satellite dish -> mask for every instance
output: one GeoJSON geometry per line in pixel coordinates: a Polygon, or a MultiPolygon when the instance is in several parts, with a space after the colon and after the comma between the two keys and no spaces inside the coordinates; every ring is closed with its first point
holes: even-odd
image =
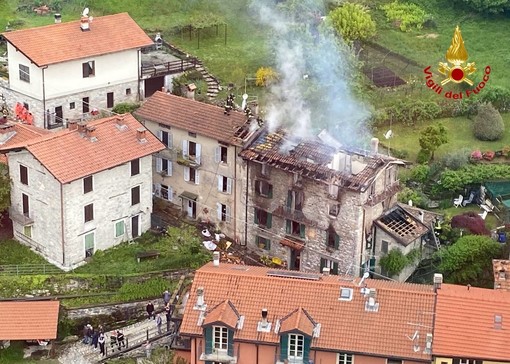
{"type": "Polygon", "coordinates": [[[241,108],[243,109],[241,110],[245,110],[246,108],[248,96],[249,95],[245,93],[245,94],[242,95],[242,99],[243,99],[241,108]]]}
{"type": "Polygon", "coordinates": [[[82,13],[82,16],[88,16],[89,12],[89,8],[88,7],[84,9],[82,13]]]}
{"type": "Polygon", "coordinates": [[[392,137],[393,133],[391,129],[387,131],[384,135],[385,139],[388,139],[392,137]]]}
{"type": "Polygon", "coordinates": [[[369,278],[370,273],[369,272],[365,272],[363,275],[363,279],[365,279],[369,278]]]}

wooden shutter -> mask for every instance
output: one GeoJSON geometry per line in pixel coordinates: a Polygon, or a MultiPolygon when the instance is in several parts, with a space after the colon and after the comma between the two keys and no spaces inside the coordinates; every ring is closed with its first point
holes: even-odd
{"type": "Polygon", "coordinates": [[[334,233],[334,248],[337,249],[339,248],[339,235],[336,233],[334,233]]]}
{"type": "Polygon", "coordinates": [[[184,180],[186,181],[190,181],[190,168],[186,166],[184,166],[184,180]]]}
{"type": "Polygon", "coordinates": [[[199,170],[197,169],[195,169],[195,184],[198,185],[199,183],[199,170]]]}
{"type": "Polygon", "coordinates": [[[182,153],[184,158],[187,158],[189,153],[188,152],[188,142],[187,140],[183,140],[182,143],[182,153]]]}
{"type": "Polygon", "coordinates": [[[207,327],[204,329],[205,347],[205,353],[208,354],[212,354],[213,348],[213,331],[212,327],[207,327]]]}
{"type": "Polygon", "coordinates": [[[167,191],[167,197],[168,201],[173,201],[173,190],[171,186],[168,186],[167,189],[168,193],[167,191]]]}
{"type": "Polygon", "coordinates": [[[227,352],[228,356],[233,357],[234,355],[234,331],[229,329],[228,330],[228,341],[227,352]]]}
{"type": "Polygon", "coordinates": [[[218,145],[215,149],[215,162],[218,163],[221,161],[221,147],[219,146],[218,145]]]}
{"type": "Polygon", "coordinates": [[[271,198],[273,197],[273,185],[269,185],[269,188],[268,197],[271,198]]]}
{"type": "Polygon", "coordinates": [[[196,144],[196,161],[199,165],[201,162],[201,144],[196,144]]]}
{"type": "Polygon", "coordinates": [[[160,197],[161,195],[161,185],[159,184],[153,184],[153,188],[154,194],[155,196],[160,197]]]}
{"type": "Polygon", "coordinates": [[[338,266],[339,268],[338,262],[333,262],[332,272],[331,273],[335,275],[338,275],[338,266]]]}
{"type": "Polygon", "coordinates": [[[305,238],[305,226],[304,224],[300,224],[300,236],[301,238],[305,238]]]}
{"type": "Polygon", "coordinates": [[[266,226],[267,228],[271,228],[272,226],[272,215],[271,213],[267,213],[267,221],[266,226]]]}
{"type": "Polygon", "coordinates": [[[303,363],[307,363],[309,362],[310,350],[311,342],[311,338],[307,336],[304,336],[303,355],[303,363]]]}
{"type": "Polygon", "coordinates": [[[173,172],[173,162],[170,160],[168,160],[167,163],[167,176],[172,176],[173,172]]]}
{"type": "Polygon", "coordinates": [[[326,259],[322,258],[320,258],[320,273],[324,272],[323,271],[323,268],[327,267],[326,266],[326,259]]]}
{"type": "Polygon", "coordinates": [[[219,175],[217,177],[218,181],[218,185],[217,187],[219,192],[222,192],[223,190],[223,176],[219,175]]]}
{"type": "Polygon", "coordinates": [[[231,178],[227,178],[227,193],[230,194],[232,193],[232,187],[233,179],[231,178]]]}
{"type": "Polygon", "coordinates": [[[168,136],[168,146],[166,147],[170,148],[173,148],[173,136],[171,132],[167,132],[168,136]]]}
{"type": "Polygon", "coordinates": [[[287,202],[287,208],[291,209],[292,207],[292,191],[290,190],[288,191],[287,202]]]}
{"type": "Polygon", "coordinates": [[[162,170],[162,158],[158,157],[156,157],[156,170],[157,172],[161,172],[162,170]]]}
{"type": "Polygon", "coordinates": [[[226,222],[230,222],[231,218],[231,211],[230,206],[227,205],[226,208],[226,222]]]}
{"type": "Polygon", "coordinates": [[[284,334],[280,336],[280,361],[285,361],[288,357],[288,335],[286,334],[284,334]]]}
{"type": "Polygon", "coordinates": [[[82,63],[82,72],[83,78],[87,78],[89,75],[89,67],[88,62],[84,62],[86,63],[82,63]]]}

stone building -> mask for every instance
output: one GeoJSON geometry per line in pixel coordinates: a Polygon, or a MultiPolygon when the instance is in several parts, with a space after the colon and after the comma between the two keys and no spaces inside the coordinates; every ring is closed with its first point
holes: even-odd
{"type": "Polygon", "coordinates": [[[227,112],[222,108],[159,91],[154,94],[134,113],[149,130],[161,140],[166,148],[154,156],[154,192],[155,196],[181,209],[184,216],[215,224],[222,232],[238,241],[243,241],[245,229],[245,207],[241,199],[246,172],[245,163],[238,155],[244,143],[258,128],[257,120],[248,118],[245,114],[235,111],[227,112]]]}
{"type": "Polygon", "coordinates": [[[398,166],[403,163],[399,160],[378,154],[376,150],[370,152],[359,150],[349,150],[327,145],[322,139],[329,140],[323,132],[319,137],[306,140],[290,140],[283,129],[271,133],[265,127],[254,137],[240,155],[247,161],[248,169],[246,187],[244,191],[247,208],[247,244],[262,254],[279,258],[284,266],[294,270],[320,272],[327,267],[334,274],[358,274],[369,262],[373,255],[374,248],[371,238],[372,224],[382,213],[396,202],[396,194],[399,189],[399,182],[397,178],[398,166]]]}
{"type": "Polygon", "coordinates": [[[98,110],[113,108],[116,103],[138,101],[144,93],[141,77],[141,48],[153,45],[152,41],[127,13],[91,18],[85,16],[79,20],[8,32],[2,34],[7,42],[9,82],[2,82],[3,92],[10,109],[15,110],[16,117],[34,125],[49,129],[64,126],[66,120],[86,120],[98,110]]]}
{"type": "Polygon", "coordinates": [[[136,120],[130,115],[122,115],[84,123],[70,123],[68,129],[19,143],[0,146],[0,152],[7,153],[9,172],[11,179],[11,204],[9,215],[13,222],[14,238],[36,250],[49,261],[65,269],[78,265],[98,250],[102,250],[136,237],[150,228],[152,205],[152,155],[165,147],[136,120]]]}

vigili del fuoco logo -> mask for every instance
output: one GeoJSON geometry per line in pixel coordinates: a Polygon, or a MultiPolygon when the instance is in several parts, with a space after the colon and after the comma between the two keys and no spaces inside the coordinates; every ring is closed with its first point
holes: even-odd
{"type": "MultiPolygon", "coordinates": [[[[431,65],[424,69],[426,84],[433,91],[440,95],[443,94],[443,86],[451,82],[459,84],[464,82],[473,87],[473,81],[468,77],[477,71],[474,62],[466,63],[468,59],[468,54],[464,44],[459,26],[457,26],[455,30],[451,44],[446,53],[446,58],[447,62],[439,62],[439,66],[438,71],[446,77],[438,84],[432,79],[433,75],[431,71],[431,65]]],[[[452,99],[462,99],[464,94],[466,98],[477,94],[486,86],[486,82],[489,81],[489,77],[491,70],[490,66],[485,66],[483,80],[475,88],[457,92],[450,91],[444,92],[444,97],[452,99]]]]}

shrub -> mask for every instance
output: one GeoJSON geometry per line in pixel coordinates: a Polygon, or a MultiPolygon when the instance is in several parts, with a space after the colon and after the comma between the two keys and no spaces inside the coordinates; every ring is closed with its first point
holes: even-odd
{"type": "Polygon", "coordinates": [[[492,161],[493,160],[495,156],[495,152],[493,151],[487,151],[483,153],[483,159],[490,161],[492,161]]]}
{"type": "Polygon", "coordinates": [[[384,10],[386,16],[389,21],[395,22],[399,23],[399,28],[403,31],[410,31],[414,28],[421,29],[423,25],[430,17],[422,8],[415,4],[409,3],[399,3],[398,1],[394,1],[394,2],[381,6],[381,9],[384,10]]]}
{"type": "Polygon", "coordinates": [[[468,212],[463,214],[455,216],[451,220],[451,228],[461,228],[466,229],[473,234],[478,235],[490,235],[490,231],[486,228],[484,220],[475,212],[468,212]]]}
{"type": "Polygon", "coordinates": [[[364,40],[375,35],[376,31],[376,24],[372,19],[367,7],[358,4],[346,2],[341,6],[331,11],[328,17],[337,33],[347,42],[350,43],[355,40],[364,40]]]}
{"type": "Polygon", "coordinates": [[[442,172],[440,177],[441,183],[440,185],[442,190],[446,191],[457,192],[463,189],[466,185],[475,184],[479,184],[488,180],[502,180],[507,179],[510,174],[510,165],[504,164],[470,164],[456,171],[452,170],[446,170],[442,172]]]}
{"type": "Polygon", "coordinates": [[[474,136],[480,140],[492,141],[500,139],[504,133],[504,123],[502,118],[499,112],[489,103],[480,105],[478,109],[478,113],[474,120],[473,127],[474,136]]]}
{"type": "Polygon", "coordinates": [[[429,174],[430,169],[429,166],[422,164],[418,165],[417,165],[411,169],[410,174],[410,180],[415,181],[420,183],[424,183],[427,181],[429,174]]]}
{"type": "Polygon", "coordinates": [[[430,151],[422,149],[419,150],[416,161],[420,164],[424,164],[428,163],[431,158],[431,154],[430,151]]]}
{"type": "Polygon", "coordinates": [[[480,150],[476,150],[472,152],[470,156],[470,159],[474,161],[479,161],[483,159],[483,155],[481,151],[480,150]]]}
{"type": "Polygon", "coordinates": [[[426,196],[419,190],[408,188],[410,187],[406,187],[402,189],[402,190],[398,195],[398,200],[403,203],[408,203],[410,199],[411,200],[415,206],[422,207],[426,207],[427,201],[428,201],[426,196]]]}
{"type": "Polygon", "coordinates": [[[391,122],[401,122],[406,125],[411,126],[415,125],[416,123],[437,118],[440,114],[441,110],[440,106],[436,102],[414,101],[398,101],[395,105],[388,107],[381,111],[378,111],[375,115],[375,119],[374,124],[381,125],[391,122]]]}
{"type": "Polygon", "coordinates": [[[463,150],[454,151],[447,154],[441,158],[441,163],[443,167],[448,168],[453,170],[457,170],[467,165],[470,158],[470,154],[469,149],[461,149],[463,150]]]}
{"type": "Polygon", "coordinates": [[[483,13],[500,13],[510,9],[510,0],[456,0],[462,4],[466,4],[474,10],[483,13]]]}
{"type": "Polygon", "coordinates": [[[510,107],[510,90],[504,87],[498,86],[493,86],[486,89],[481,96],[481,100],[484,102],[489,102],[493,105],[496,110],[501,111],[507,111],[510,107]]]}
{"type": "Polygon", "coordinates": [[[131,113],[138,109],[140,106],[140,104],[136,103],[120,103],[116,105],[115,106],[112,110],[112,112],[119,114],[131,113]]]}
{"type": "Polygon", "coordinates": [[[263,87],[267,86],[279,78],[276,72],[270,67],[261,67],[257,70],[256,75],[256,86],[263,86],[263,87]]]}
{"type": "Polygon", "coordinates": [[[399,274],[408,264],[408,260],[404,254],[397,248],[394,248],[386,255],[380,258],[380,265],[387,273],[387,274],[391,276],[399,274]]]}

